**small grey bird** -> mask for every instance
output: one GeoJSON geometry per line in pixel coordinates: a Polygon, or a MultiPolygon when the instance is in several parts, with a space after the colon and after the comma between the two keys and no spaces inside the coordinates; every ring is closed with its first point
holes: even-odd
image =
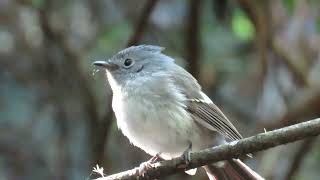
{"type": "MultiPolygon", "coordinates": [[[[201,87],[193,76],[181,67],[176,64],[172,58],[163,54],[162,51],[165,48],[149,45],[140,45],[127,48],[119,52],[107,61],[95,61],[94,65],[104,67],[106,70],[107,77],[113,92],[113,98],[112,105],[117,121],[117,125],[132,144],[140,148],[150,155],[155,156],[159,155],[162,159],[169,159],[181,156],[188,148],[192,147],[192,151],[196,151],[222,144],[229,140],[238,140],[242,138],[240,134],[218,107],[211,101],[209,97],[202,92],[201,87]]],[[[221,163],[217,163],[204,167],[210,179],[264,179],[238,159],[234,159],[221,163]]]]}

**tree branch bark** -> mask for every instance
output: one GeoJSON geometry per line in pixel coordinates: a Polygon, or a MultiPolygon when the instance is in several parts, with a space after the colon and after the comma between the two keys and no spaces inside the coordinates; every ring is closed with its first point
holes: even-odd
{"type": "Polygon", "coordinates": [[[199,59],[200,53],[201,40],[200,35],[200,25],[201,5],[201,0],[189,0],[188,9],[188,16],[186,28],[186,59],[189,61],[188,70],[196,79],[199,79],[200,69],[200,57],[199,59]]]}
{"type": "Polygon", "coordinates": [[[154,9],[158,0],[148,0],[146,3],[145,7],[144,7],[140,16],[134,29],[135,29],[134,33],[133,34],[128,42],[127,47],[129,47],[135,45],[141,38],[146,28],[147,24],[148,21],[150,16],[154,9]]]}
{"type": "Polygon", "coordinates": [[[121,179],[125,180],[136,179],[153,179],[160,178],[193,168],[200,167],[204,165],[220,161],[239,157],[239,156],[259,151],[278,146],[284,144],[296,141],[309,137],[316,136],[320,134],[320,118],[316,119],[294,125],[276,130],[259,134],[254,136],[237,141],[196,152],[191,153],[191,159],[190,163],[186,164],[184,160],[180,158],[175,158],[171,160],[165,161],[160,162],[152,164],[152,168],[147,170],[144,177],[138,175],[138,167],[133,169],[116,174],[96,179],[97,180],[110,180],[121,179]]]}
{"type": "Polygon", "coordinates": [[[309,138],[305,140],[304,140],[300,146],[295,156],[292,161],[291,166],[290,166],[288,171],[284,179],[285,180],[289,180],[293,179],[293,178],[299,171],[303,163],[304,157],[309,153],[316,141],[316,138],[309,138]]]}

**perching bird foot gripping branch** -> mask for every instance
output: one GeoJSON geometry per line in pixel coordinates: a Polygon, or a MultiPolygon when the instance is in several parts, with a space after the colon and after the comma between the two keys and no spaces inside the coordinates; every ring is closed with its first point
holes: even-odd
{"type": "Polygon", "coordinates": [[[239,156],[263,150],[310,137],[320,135],[320,118],[312,120],[279,129],[263,133],[258,134],[254,136],[242,139],[238,141],[234,141],[227,144],[222,145],[196,152],[191,153],[191,161],[186,165],[184,160],[180,158],[175,158],[171,160],[163,161],[152,164],[152,168],[148,169],[143,177],[138,174],[139,167],[129,170],[108,176],[102,177],[95,180],[111,180],[120,179],[127,180],[140,179],[138,180],[147,179],[156,179],[160,178],[190,169],[198,167],[215,162],[226,160],[239,157],[239,156]]]}

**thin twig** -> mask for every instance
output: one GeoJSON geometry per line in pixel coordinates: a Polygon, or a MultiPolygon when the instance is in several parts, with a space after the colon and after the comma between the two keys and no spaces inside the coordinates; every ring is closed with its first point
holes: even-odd
{"type": "Polygon", "coordinates": [[[270,28],[270,23],[268,20],[266,13],[269,9],[265,7],[268,7],[267,2],[263,2],[266,4],[263,9],[262,7],[257,4],[261,4],[262,2],[258,3],[254,1],[246,0],[238,0],[239,5],[240,5],[243,10],[247,15],[252,22],[255,28],[256,36],[256,44],[260,58],[261,64],[261,73],[259,79],[260,77],[260,85],[261,89],[263,87],[268,70],[268,61],[267,57],[270,44],[271,35],[270,28]]]}
{"type": "Polygon", "coordinates": [[[138,175],[138,168],[136,168],[116,174],[96,179],[99,180],[130,179],[153,179],[160,178],[193,168],[200,167],[204,165],[219,161],[226,160],[239,157],[239,156],[263,150],[284,144],[300,140],[306,138],[319,135],[320,133],[320,118],[312,120],[280,129],[263,133],[247,138],[237,141],[232,142],[228,144],[222,145],[212,148],[207,149],[197,152],[191,153],[190,157],[190,163],[186,164],[182,158],[175,158],[171,160],[151,164],[152,168],[148,169],[143,177],[138,175]]]}
{"type": "Polygon", "coordinates": [[[187,22],[186,43],[186,58],[189,62],[188,67],[188,71],[197,79],[199,79],[200,67],[199,57],[200,53],[200,34],[199,30],[200,26],[199,21],[200,23],[200,10],[201,0],[189,0],[189,10],[187,22]]]}
{"type": "Polygon", "coordinates": [[[155,7],[156,3],[159,1],[157,0],[148,0],[146,3],[146,4],[143,9],[138,21],[134,29],[135,29],[134,33],[133,34],[128,42],[127,46],[131,46],[136,44],[141,38],[147,25],[148,20],[155,7]]]}
{"type": "Polygon", "coordinates": [[[319,108],[320,106],[320,92],[319,90],[313,91],[315,90],[310,90],[312,91],[309,91],[297,98],[292,101],[292,105],[288,108],[290,110],[286,114],[274,123],[272,124],[264,124],[263,126],[268,130],[270,130],[280,128],[301,122],[302,122],[308,119],[320,116],[319,108]]]}
{"type": "MultiPolygon", "coordinates": [[[[50,16],[52,5],[55,1],[49,0],[38,10],[38,13],[40,21],[40,26],[47,41],[49,45],[53,44],[57,46],[60,50],[64,56],[64,64],[68,68],[70,76],[72,75],[77,82],[82,82],[77,84],[79,87],[79,92],[81,93],[84,100],[84,105],[86,110],[89,117],[88,121],[89,131],[89,136],[92,141],[89,142],[93,143],[90,145],[91,149],[92,160],[92,164],[95,164],[101,160],[101,154],[99,150],[103,149],[101,141],[103,141],[103,146],[105,142],[101,134],[101,130],[105,122],[99,120],[97,109],[97,102],[89,85],[89,81],[81,70],[80,64],[81,54],[74,51],[67,41],[67,35],[65,32],[56,30],[51,26],[50,21],[50,16]]],[[[111,116],[106,119],[102,119],[105,121],[111,121],[111,116]]],[[[48,58],[51,58],[50,53],[47,53],[48,58]]]]}
{"type": "Polygon", "coordinates": [[[278,38],[280,37],[276,37],[272,39],[271,47],[273,51],[283,62],[287,67],[290,71],[295,79],[294,79],[298,85],[303,86],[309,86],[310,84],[308,78],[307,73],[303,72],[303,70],[293,63],[295,57],[292,56],[284,46],[284,43],[281,43],[281,39],[278,38]]]}
{"type": "Polygon", "coordinates": [[[311,150],[316,139],[317,138],[310,138],[305,140],[304,140],[300,146],[291,164],[291,168],[290,166],[289,169],[285,178],[283,179],[287,180],[291,180],[299,170],[302,164],[302,162],[304,159],[305,155],[307,155],[310,150],[311,150]]]}

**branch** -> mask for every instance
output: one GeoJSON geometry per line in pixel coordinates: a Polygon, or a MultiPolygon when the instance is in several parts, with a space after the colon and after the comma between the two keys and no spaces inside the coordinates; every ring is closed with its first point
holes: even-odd
{"type": "Polygon", "coordinates": [[[155,7],[158,0],[148,0],[146,3],[145,7],[144,7],[137,23],[134,29],[135,29],[134,33],[133,34],[128,42],[127,47],[128,45],[128,47],[136,44],[141,38],[146,28],[148,20],[155,7]]]}
{"type": "Polygon", "coordinates": [[[186,59],[189,61],[188,70],[196,79],[199,79],[200,69],[200,64],[199,59],[201,42],[200,33],[200,25],[201,5],[201,1],[199,0],[189,0],[188,15],[186,30],[186,59]]]}
{"type": "Polygon", "coordinates": [[[263,84],[267,74],[268,68],[268,49],[270,45],[271,34],[270,29],[270,22],[269,22],[267,17],[268,7],[267,2],[263,2],[263,3],[260,2],[258,3],[254,1],[246,0],[237,0],[240,6],[243,10],[248,16],[252,22],[255,28],[256,36],[256,44],[260,58],[261,62],[261,66],[260,83],[261,81],[260,87],[263,87],[263,84]],[[266,5],[261,5],[264,4],[266,5]]]}
{"type": "Polygon", "coordinates": [[[237,141],[207,149],[197,152],[191,153],[191,159],[190,163],[186,164],[184,160],[180,158],[175,158],[171,160],[165,161],[160,162],[152,164],[152,168],[147,170],[144,177],[139,177],[138,172],[138,168],[136,168],[116,174],[96,179],[96,180],[133,179],[151,179],[162,178],[166,176],[190,169],[198,167],[215,162],[239,157],[239,156],[263,150],[284,144],[300,140],[308,137],[320,135],[320,118],[316,119],[305,122],[280,129],[264,133],[237,141]]]}
{"type": "Polygon", "coordinates": [[[284,45],[289,42],[286,41],[286,42],[279,38],[280,37],[276,37],[272,39],[271,47],[277,56],[279,56],[279,59],[282,60],[292,74],[295,79],[294,80],[301,86],[310,86],[310,82],[309,82],[307,73],[300,67],[294,63],[295,61],[300,62],[305,60],[301,59],[297,59],[300,57],[295,54],[290,53],[289,50],[291,48],[290,46],[288,47],[284,45]]]}
{"type": "Polygon", "coordinates": [[[282,117],[278,120],[276,120],[276,123],[262,125],[267,129],[276,129],[280,128],[305,121],[310,118],[320,117],[319,107],[320,105],[320,92],[317,88],[316,90],[310,90],[301,95],[293,100],[292,101],[291,106],[289,106],[289,111],[282,117]]]}
{"type": "Polygon", "coordinates": [[[284,179],[287,180],[291,180],[298,173],[300,168],[303,163],[304,158],[312,148],[316,141],[316,138],[309,138],[305,140],[304,140],[300,146],[291,164],[291,168],[290,166],[289,169],[284,179]]]}
{"type": "MultiPolygon", "coordinates": [[[[68,77],[70,77],[78,87],[79,91],[83,99],[82,103],[87,112],[88,117],[89,135],[91,140],[90,143],[90,151],[93,165],[101,161],[104,150],[105,139],[108,129],[110,126],[112,118],[112,114],[99,119],[97,109],[97,102],[94,96],[94,94],[89,84],[90,84],[88,80],[82,71],[80,66],[81,52],[75,51],[67,40],[68,34],[63,31],[55,29],[50,23],[50,15],[52,12],[52,8],[54,5],[54,0],[47,0],[43,5],[38,11],[39,18],[40,22],[40,27],[44,35],[46,48],[47,52],[43,52],[46,58],[49,63],[54,63],[56,57],[52,55],[52,51],[56,50],[56,46],[60,52],[61,50],[64,60],[63,59],[64,67],[68,67],[68,77]]],[[[51,82],[58,82],[56,79],[56,74],[50,74],[51,82]]],[[[48,64],[46,68],[51,69],[53,68],[51,64],[48,64]]],[[[61,68],[58,65],[54,68],[61,68]]]]}

